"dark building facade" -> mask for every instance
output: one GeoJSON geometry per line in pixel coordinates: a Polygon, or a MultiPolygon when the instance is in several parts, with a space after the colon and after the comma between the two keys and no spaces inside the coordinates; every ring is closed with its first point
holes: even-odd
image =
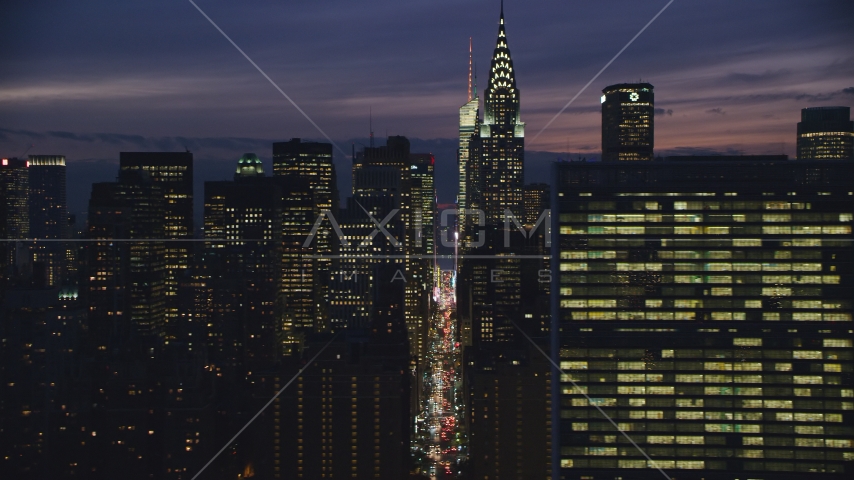
{"type": "Polygon", "coordinates": [[[166,204],[163,189],[143,171],[122,171],[117,182],[93,183],[89,206],[87,238],[93,241],[86,243],[86,265],[87,273],[84,277],[84,297],[90,306],[90,322],[108,329],[115,322],[126,322],[144,336],[150,337],[156,344],[165,333],[166,269],[163,214],[166,204]]]}
{"type": "Polygon", "coordinates": [[[19,288],[8,290],[5,304],[0,306],[0,383],[0,466],[5,475],[17,478],[72,478],[86,475],[89,457],[82,442],[86,440],[85,429],[90,419],[89,386],[80,366],[82,339],[86,323],[86,310],[75,291],[52,288],[19,288]]]}
{"type": "Polygon", "coordinates": [[[653,159],[654,135],[654,98],[653,87],[650,83],[615,84],[606,87],[601,98],[602,108],[602,160],[607,162],[618,161],[644,161],[653,159]]]}
{"type": "MultiPolygon", "coordinates": [[[[386,146],[369,147],[356,155],[353,161],[353,196],[348,200],[347,207],[340,211],[339,222],[344,242],[339,244],[340,257],[335,261],[331,285],[330,305],[332,330],[338,331],[343,328],[368,328],[373,309],[374,269],[380,264],[394,264],[405,270],[407,264],[406,251],[414,246],[410,228],[406,222],[410,214],[411,199],[410,144],[406,137],[389,137],[386,146]],[[390,238],[376,230],[375,221],[383,223],[390,238]]],[[[410,333],[414,335],[418,332],[413,329],[410,333]]]]}
{"type": "Polygon", "coordinates": [[[4,261],[5,269],[4,276],[7,281],[15,279],[18,275],[26,273],[26,249],[21,243],[9,241],[29,238],[29,165],[28,161],[15,158],[5,158],[0,161],[0,181],[5,199],[3,207],[4,211],[4,261]]]}
{"type": "Polygon", "coordinates": [[[837,161],[815,162],[717,157],[714,161],[661,161],[637,164],[556,163],[552,210],[556,239],[552,244],[553,359],[564,372],[554,386],[554,414],[560,430],[554,437],[556,478],[660,478],[659,467],[675,478],[848,478],[854,457],[854,430],[851,426],[852,366],[852,217],[854,202],[849,181],[854,171],[850,163],[837,161]],[[621,430],[652,458],[651,462],[621,434],[621,430]],[[612,418],[619,430],[597,410],[612,418]]]}
{"type": "Polygon", "coordinates": [[[128,316],[128,301],[127,286],[129,275],[129,251],[127,243],[110,241],[117,239],[129,239],[132,219],[131,208],[118,201],[118,185],[114,182],[93,183],[88,208],[88,224],[86,234],[87,242],[84,250],[85,266],[84,271],[89,274],[82,277],[82,296],[87,304],[89,328],[96,345],[106,350],[108,337],[114,322],[121,324],[125,323],[128,316]]]}
{"type": "Polygon", "coordinates": [[[29,155],[29,212],[30,234],[32,238],[57,240],[67,238],[67,224],[68,218],[66,192],[66,164],[65,157],[60,155],[29,155]]]}
{"type": "Polygon", "coordinates": [[[170,338],[178,315],[176,298],[178,280],[189,267],[192,256],[192,243],[187,241],[194,237],[193,201],[193,153],[188,152],[120,152],[120,172],[132,171],[143,172],[153,182],[161,187],[164,200],[164,207],[160,214],[163,218],[163,238],[168,241],[164,243],[166,276],[164,281],[165,309],[165,335],[170,338]]]}
{"type": "MultiPolygon", "coordinates": [[[[291,345],[287,341],[285,294],[282,289],[283,211],[283,198],[287,195],[278,179],[265,176],[260,159],[255,154],[247,153],[238,160],[234,181],[204,182],[204,253],[197,278],[193,279],[195,293],[189,300],[198,308],[206,310],[197,314],[207,321],[206,342],[208,367],[216,376],[216,394],[217,431],[236,432],[275,394],[273,378],[279,370],[285,349],[291,345]]],[[[240,442],[233,445],[231,454],[222,460],[220,471],[222,475],[268,475],[272,470],[272,432],[266,428],[266,422],[260,420],[248,428],[240,442]]],[[[224,443],[228,437],[223,435],[217,440],[224,443]]]]}
{"type": "Polygon", "coordinates": [[[68,249],[74,247],[57,241],[68,238],[68,217],[66,191],[66,170],[65,157],[60,155],[29,155],[29,210],[30,236],[35,239],[49,240],[49,242],[36,243],[30,247],[33,260],[33,269],[34,283],[46,286],[55,286],[76,281],[66,275],[68,260],[68,249]]]}
{"type": "Polygon", "coordinates": [[[801,121],[797,125],[797,158],[805,160],[810,159],[854,159],[854,123],[850,118],[850,107],[841,107],[817,107],[805,108],[801,110],[801,121]]]}
{"type": "Polygon", "coordinates": [[[360,327],[352,325],[332,338],[328,335],[310,339],[299,363],[306,368],[297,376],[294,386],[285,391],[274,406],[275,469],[273,478],[365,478],[394,479],[405,478],[410,470],[410,401],[411,389],[408,336],[404,316],[404,283],[396,278],[397,266],[392,264],[376,264],[372,271],[376,283],[372,291],[371,324],[360,327]],[[309,364],[304,363],[328,343],[325,351],[309,364]]]}
{"type": "Polygon", "coordinates": [[[411,354],[416,358],[422,355],[429,304],[431,261],[427,257],[432,250],[432,239],[428,240],[425,227],[430,228],[433,220],[434,198],[431,154],[411,154],[409,140],[402,136],[390,136],[385,146],[367,147],[353,161],[353,196],[342,216],[342,228],[349,245],[340,247],[341,255],[332,286],[337,293],[332,306],[337,311],[335,320],[339,325],[360,317],[360,322],[369,321],[373,296],[367,294],[375,285],[371,277],[373,269],[380,265],[396,265],[405,290],[405,307],[403,311],[408,331],[411,354]],[[380,233],[377,224],[382,224],[390,236],[380,233]]]}
{"type": "Polygon", "coordinates": [[[3,183],[6,197],[4,207],[6,211],[6,227],[7,239],[25,239],[30,237],[29,226],[29,161],[21,159],[12,158],[0,160],[0,179],[3,183]]]}
{"type": "Polygon", "coordinates": [[[551,478],[551,377],[548,359],[529,345],[521,344],[514,347],[506,346],[491,356],[480,355],[476,364],[466,371],[467,410],[466,415],[468,422],[471,478],[495,479],[512,478],[551,478]]]}
{"type": "Polygon", "coordinates": [[[240,160],[234,181],[205,182],[205,243],[204,266],[213,297],[210,304],[211,311],[210,354],[216,369],[229,381],[239,381],[254,371],[258,372],[273,367],[279,361],[283,337],[283,303],[281,287],[282,191],[270,178],[264,176],[260,161],[254,154],[246,154],[240,160]]]}

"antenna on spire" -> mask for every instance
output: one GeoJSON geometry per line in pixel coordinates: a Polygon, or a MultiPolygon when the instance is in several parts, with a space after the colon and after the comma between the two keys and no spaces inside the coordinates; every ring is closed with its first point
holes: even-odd
{"type": "Polygon", "coordinates": [[[501,0],[500,15],[500,23],[503,24],[504,13],[503,12],[503,0],[501,0]]]}
{"type": "Polygon", "coordinates": [[[370,133],[369,142],[370,148],[374,148],[374,136],[372,126],[372,107],[369,107],[369,127],[370,133]]]}
{"type": "Polygon", "coordinates": [[[472,37],[470,37],[469,52],[469,61],[468,84],[468,101],[471,101],[473,97],[472,96],[472,37]]]}

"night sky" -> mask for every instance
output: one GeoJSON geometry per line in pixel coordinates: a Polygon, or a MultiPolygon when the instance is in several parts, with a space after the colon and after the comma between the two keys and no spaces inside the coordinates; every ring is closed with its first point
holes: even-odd
{"type": "MultiPolygon", "coordinates": [[[[506,1],[506,31],[521,93],[522,120],[527,123],[526,181],[546,181],[549,162],[564,155],[599,157],[601,128],[599,97],[605,85],[642,80],[656,86],[655,153],[784,153],[794,156],[795,128],[802,107],[854,104],[854,5],[848,0],[676,1],[534,142],[539,131],[668,1],[506,1]]],[[[323,141],[322,135],[186,0],[33,2],[5,1],[0,22],[0,157],[20,156],[32,144],[29,154],[67,155],[70,211],[85,211],[91,181],[108,181],[115,177],[119,151],[192,150],[196,160],[199,199],[203,180],[230,178],[238,155],[252,150],[270,165],[271,142],[298,137],[323,141]]],[[[376,138],[403,134],[412,140],[414,150],[436,153],[440,202],[452,201],[456,191],[455,177],[458,109],[466,100],[468,40],[471,35],[482,90],[497,32],[499,0],[240,1],[196,0],[197,4],[347,153],[354,142],[367,143],[370,110],[376,138]]],[[[336,151],[341,190],[349,191],[348,159],[336,151]]]]}

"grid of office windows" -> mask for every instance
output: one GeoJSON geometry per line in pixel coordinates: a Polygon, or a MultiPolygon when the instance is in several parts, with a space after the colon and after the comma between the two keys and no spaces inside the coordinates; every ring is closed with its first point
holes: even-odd
{"type": "Polygon", "coordinates": [[[656,468],[680,471],[761,472],[795,476],[810,474],[845,475],[854,469],[854,407],[852,327],[852,227],[854,192],[841,181],[852,169],[841,164],[826,167],[840,172],[820,172],[811,185],[806,185],[801,162],[770,162],[762,165],[771,180],[762,186],[726,181],[719,162],[651,162],[650,167],[620,167],[562,164],[557,167],[558,184],[556,226],[560,237],[553,243],[554,307],[560,327],[560,436],[560,468],[567,479],[597,473],[644,475],[639,468],[661,476],[656,468]]]}
{"type": "Polygon", "coordinates": [[[749,470],[779,472],[814,472],[843,473],[854,457],[854,429],[850,422],[854,401],[851,385],[842,379],[852,371],[850,330],[835,328],[793,330],[776,326],[757,330],[729,328],[615,328],[578,327],[568,329],[578,341],[561,350],[561,437],[568,440],[560,451],[562,468],[666,469],[749,470]],[[620,429],[652,458],[652,463],[620,433],[620,429]],[[654,339],[647,348],[639,348],[638,336],[654,339]],[[599,408],[617,423],[616,428],[600,413],[599,408]]]}

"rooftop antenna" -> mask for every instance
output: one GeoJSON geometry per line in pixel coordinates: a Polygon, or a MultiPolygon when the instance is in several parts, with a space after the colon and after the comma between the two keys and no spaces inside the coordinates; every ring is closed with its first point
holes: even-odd
{"type": "Polygon", "coordinates": [[[469,102],[473,99],[472,92],[472,37],[470,37],[469,48],[469,61],[468,84],[468,100],[469,102]]]}

